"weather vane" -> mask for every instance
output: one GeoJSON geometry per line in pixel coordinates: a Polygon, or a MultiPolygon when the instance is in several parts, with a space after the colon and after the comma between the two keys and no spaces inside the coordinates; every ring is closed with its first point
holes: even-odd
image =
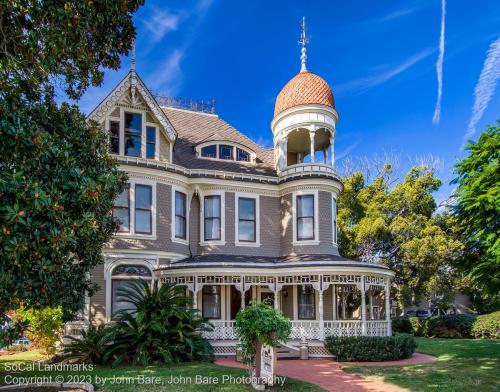
{"type": "Polygon", "coordinates": [[[306,25],[305,21],[305,17],[304,15],[300,23],[301,31],[300,37],[299,44],[301,47],[301,72],[307,70],[306,65],[306,58],[307,60],[306,49],[307,45],[309,42],[309,38],[307,35],[306,25]]]}

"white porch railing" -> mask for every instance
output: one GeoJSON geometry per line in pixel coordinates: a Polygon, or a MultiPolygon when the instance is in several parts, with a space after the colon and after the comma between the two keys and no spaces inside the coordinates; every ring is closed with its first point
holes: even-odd
{"type": "Polygon", "coordinates": [[[334,178],[338,179],[340,178],[331,165],[317,162],[319,163],[305,163],[295,164],[288,166],[282,170],[279,174],[281,180],[289,177],[317,175],[325,175],[334,178]]]}
{"type": "MultiPolygon", "coordinates": [[[[321,336],[322,333],[319,321],[292,321],[292,328],[290,340],[324,340],[324,337],[333,336],[341,337],[346,336],[363,336],[363,322],[360,320],[337,320],[335,321],[324,321],[324,336],[321,336]]],[[[236,340],[237,336],[235,330],[235,320],[212,320],[211,322],[214,327],[213,331],[205,332],[204,335],[207,339],[214,340],[236,340]]],[[[365,336],[388,336],[388,322],[383,320],[371,320],[365,322],[365,336]]]]}
{"type": "Polygon", "coordinates": [[[236,340],[237,336],[235,330],[235,320],[210,320],[210,322],[213,326],[213,330],[211,331],[204,332],[203,336],[210,340],[236,340]]]}

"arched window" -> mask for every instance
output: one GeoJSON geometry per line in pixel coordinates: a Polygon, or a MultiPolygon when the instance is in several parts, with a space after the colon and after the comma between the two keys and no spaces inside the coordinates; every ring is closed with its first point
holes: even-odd
{"type": "Polygon", "coordinates": [[[118,294],[118,290],[127,286],[131,281],[139,279],[145,280],[149,282],[152,280],[152,272],[148,267],[138,264],[120,264],[113,269],[111,276],[111,314],[114,315],[120,310],[130,308],[130,304],[119,301],[118,294]]]}

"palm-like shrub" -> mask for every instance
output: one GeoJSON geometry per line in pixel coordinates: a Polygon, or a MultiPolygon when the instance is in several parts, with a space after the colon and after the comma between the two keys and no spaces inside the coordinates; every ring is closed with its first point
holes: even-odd
{"type": "Polygon", "coordinates": [[[137,280],[130,283],[127,287],[121,288],[117,291],[119,301],[128,304],[128,308],[122,310],[115,314],[116,322],[110,328],[112,340],[108,355],[113,358],[114,365],[124,362],[145,365],[152,363],[163,363],[168,364],[185,361],[211,359],[213,350],[208,341],[202,337],[202,332],[211,328],[208,322],[200,316],[199,311],[191,309],[191,300],[185,296],[183,287],[167,284],[159,285],[157,281],[153,282],[151,286],[143,280],[137,280]]]}
{"type": "Polygon", "coordinates": [[[71,342],[64,345],[63,353],[63,359],[73,362],[97,364],[101,365],[106,363],[109,356],[108,353],[111,342],[111,338],[109,328],[104,325],[95,326],[91,324],[87,330],[82,330],[80,337],[66,336],[65,338],[71,342]]]}

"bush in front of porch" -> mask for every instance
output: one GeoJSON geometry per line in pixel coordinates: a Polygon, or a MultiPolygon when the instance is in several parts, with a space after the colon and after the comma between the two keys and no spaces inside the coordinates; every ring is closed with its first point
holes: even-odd
{"type": "Polygon", "coordinates": [[[379,337],[371,336],[338,337],[330,336],[326,338],[326,348],[335,356],[338,361],[356,362],[357,361],[366,361],[370,362],[399,360],[411,357],[414,352],[416,347],[416,343],[413,335],[407,334],[396,334],[392,336],[379,337]]]}
{"type": "Polygon", "coordinates": [[[110,364],[117,365],[123,363],[146,366],[157,363],[162,364],[169,364],[189,361],[212,360],[213,350],[209,342],[201,334],[210,328],[208,322],[200,316],[199,311],[191,308],[191,300],[185,296],[183,287],[169,284],[159,285],[156,280],[151,286],[145,281],[139,280],[130,282],[129,286],[118,290],[119,300],[129,306],[116,314],[116,322],[100,328],[91,328],[78,339],[74,339],[64,347],[65,359],[72,361],[89,361],[96,364],[110,364]]]}
{"type": "Polygon", "coordinates": [[[257,342],[258,341],[276,348],[280,341],[286,343],[289,339],[291,332],[291,321],[283,316],[280,311],[269,305],[263,302],[256,303],[252,302],[250,305],[239,311],[236,317],[236,332],[240,341],[240,348],[242,352],[243,361],[248,364],[253,364],[255,359],[257,342]]]}

